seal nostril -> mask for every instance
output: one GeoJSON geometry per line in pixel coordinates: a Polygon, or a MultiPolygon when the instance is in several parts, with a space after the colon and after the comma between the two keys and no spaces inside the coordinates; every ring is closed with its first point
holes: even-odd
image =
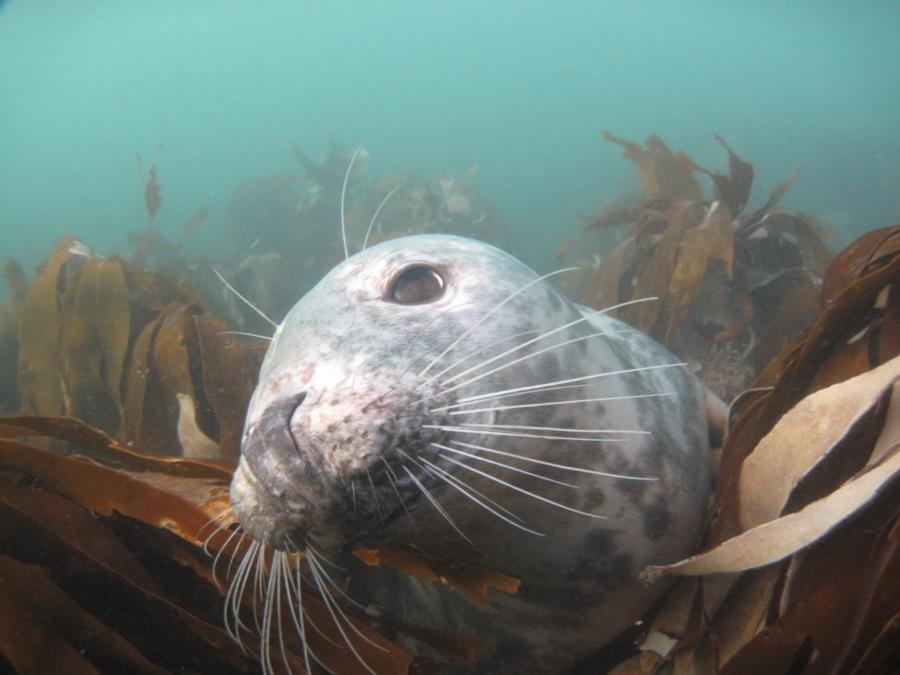
{"type": "Polygon", "coordinates": [[[291,421],[296,411],[305,400],[308,393],[304,391],[284,398],[279,399],[267,406],[247,435],[242,446],[242,454],[246,456],[261,455],[266,453],[269,449],[281,447],[286,440],[299,453],[299,448],[291,429],[291,421]]]}
{"type": "Polygon", "coordinates": [[[291,408],[290,413],[288,416],[288,423],[293,416],[296,411],[303,403],[308,393],[304,391],[297,394],[293,396],[288,399],[291,404],[291,408]]]}

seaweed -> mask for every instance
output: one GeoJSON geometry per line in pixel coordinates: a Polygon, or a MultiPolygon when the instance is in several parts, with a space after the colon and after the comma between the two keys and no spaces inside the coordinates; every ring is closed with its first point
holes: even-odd
{"type": "Polygon", "coordinates": [[[670,667],[679,672],[884,672],[898,656],[896,611],[900,604],[900,549],[900,425],[900,334],[897,330],[897,298],[900,285],[900,225],[867,233],[837,256],[825,272],[815,322],[783,349],[731,408],[731,428],[723,448],[714,512],[701,552],[689,559],[644,571],[648,580],[664,574],[684,575],[666,597],[641,641],[643,652],[616,668],[615,673],[638,673],[650,663],[661,672],[670,667]]]}
{"type": "MultiPolygon", "coordinates": [[[[643,145],[606,133],[604,139],[624,147],[624,157],[632,162],[646,194],[594,215],[585,226],[588,231],[604,230],[624,224],[632,226],[628,236],[594,263],[572,291],[586,305],[604,307],[640,298],[653,298],[657,301],[633,304],[620,310],[622,318],[672,348],[721,396],[731,399],[801,329],[812,322],[821,276],[832,256],[824,241],[828,231],[813,216],[780,208],[779,203],[796,178],[797,172],[777,187],[762,206],[747,213],[754,175],[753,166],[742,158],[718,135],[716,139],[728,153],[728,173],[702,168],[681,152],[672,152],[660,138],[651,135],[643,145]],[[706,198],[695,176],[699,173],[711,179],[713,197],[706,198]]],[[[575,249],[586,259],[588,251],[566,242],[561,259],[575,249]]]]}
{"type": "MultiPolygon", "coordinates": [[[[246,543],[210,526],[228,506],[227,490],[234,464],[149,455],[120,444],[100,430],[75,419],[20,415],[0,418],[0,535],[5,549],[0,558],[0,625],[15,622],[29,639],[3,640],[13,632],[0,632],[0,652],[21,672],[122,669],[129,672],[158,673],[190,667],[198,672],[247,673],[256,671],[256,640],[238,647],[219,625],[225,592],[222,576],[214,575],[214,553],[238,557],[246,550],[246,543]],[[46,450],[36,441],[45,436],[64,444],[61,451],[46,450]],[[45,654],[47,643],[58,646],[52,655],[45,654]]],[[[379,633],[413,636],[450,661],[472,662],[489,647],[466,635],[446,634],[379,618],[377,631],[370,619],[351,606],[343,610],[364,640],[354,646],[369,666],[379,673],[436,672],[442,665],[430,658],[413,656],[379,633]]],[[[476,598],[485,598],[488,587],[515,593],[517,581],[473,569],[452,569],[435,562],[418,561],[413,553],[359,550],[356,555],[370,564],[387,564],[420,577],[434,566],[443,584],[460,586],[476,598]]],[[[317,630],[307,633],[310,646],[325,667],[333,672],[356,672],[360,666],[352,652],[340,646],[343,640],[324,603],[312,590],[304,592],[304,613],[317,630]]],[[[286,644],[298,648],[288,608],[280,609],[286,644]]],[[[289,649],[283,657],[293,672],[304,672],[302,658],[289,649]]],[[[254,599],[247,597],[243,609],[245,626],[253,625],[254,599]]],[[[228,579],[232,566],[221,565],[218,573],[228,579]]]]}
{"type": "Polygon", "coordinates": [[[124,442],[133,442],[147,452],[176,455],[184,451],[177,432],[182,409],[178,395],[190,397],[195,427],[217,445],[219,456],[236,456],[239,444],[239,425],[256,378],[259,361],[258,350],[236,344],[222,319],[202,312],[197,291],[189,281],[138,267],[120,258],[105,259],[88,254],[78,240],[66,237],[32,281],[23,301],[19,331],[18,377],[22,412],[52,416],[71,415],[99,427],[124,442]]]}

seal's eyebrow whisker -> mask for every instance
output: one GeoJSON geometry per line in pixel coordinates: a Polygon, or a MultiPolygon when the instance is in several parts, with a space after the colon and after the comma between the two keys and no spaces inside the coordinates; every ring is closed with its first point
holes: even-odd
{"type": "MultiPolygon", "coordinates": [[[[530,408],[599,402],[606,402],[611,401],[678,396],[678,392],[661,392],[659,393],[616,396],[582,399],[571,399],[499,406],[451,411],[447,414],[452,416],[487,412],[492,412],[516,409],[530,408]]],[[[429,412],[434,413],[446,411],[468,405],[473,402],[455,404],[433,409],[429,412]]]]}
{"type": "Polygon", "coordinates": [[[216,268],[212,268],[214,272],[221,282],[241,300],[278,331],[278,324],[270,318],[255,305],[232,286],[216,268]]]}
{"type": "Polygon", "coordinates": [[[345,173],[342,185],[340,200],[340,218],[342,241],[345,255],[345,259],[349,259],[349,252],[348,241],[346,231],[345,210],[346,192],[351,172],[354,164],[361,151],[362,147],[357,147],[352,155],[345,173]]]}
{"type": "MultiPolygon", "coordinates": [[[[614,436],[610,437],[604,436],[600,437],[566,436],[539,434],[534,434],[526,432],[504,431],[497,431],[489,429],[473,429],[462,426],[436,425],[422,425],[423,428],[430,428],[450,432],[506,437],[583,442],[624,442],[628,439],[614,436]]],[[[636,430],[622,430],[610,429],[601,431],[605,433],[616,434],[632,434],[649,435],[650,431],[636,430]]]]}
{"type": "Polygon", "coordinates": [[[588,512],[573,508],[515,485],[483,471],[445,455],[442,455],[444,459],[468,471],[475,473],[509,488],[526,495],[548,504],[562,509],[571,512],[593,518],[602,519],[606,519],[607,516],[588,512]]]}
{"type": "Polygon", "coordinates": [[[618,479],[653,482],[658,480],[656,477],[636,476],[612,473],[546,461],[511,452],[499,450],[483,446],[460,441],[452,438],[449,442],[454,445],[493,454],[512,458],[527,462],[541,465],[563,470],[600,476],[618,479]]]}
{"type": "Polygon", "coordinates": [[[444,518],[459,535],[469,543],[472,544],[472,540],[462,532],[446,511],[434,497],[430,492],[409,469],[404,464],[403,469],[423,495],[427,498],[432,505],[444,518]]]}
{"type": "Polygon", "coordinates": [[[404,185],[405,181],[402,181],[387,194],[382,200],[376,209],[371,219],[367,229],[361,250],[365,250],[372,230],[381,211],[389,199],[404,185]]]}
{"type": "Polygon", "coordinates": [[[445,451],[465,456],[481,462],[486,463],[529,476],[548,482],[575,489],[579,489],[579,486],[526,470],[472,453],[461,450],[437,443],[431,443],[432,446],[445,451]]]}
{"type": "MultiPolygon", "coordinates": [[[[422,377],[447,354],[452,350],[496,312],[508,302],[529,288],[553,276],[580,269],[576,267],[568,267],[551,272],[533,279],[516,289],[479,318],[474,324],[467,329],[426,366],[417,376],[422,377]]],[[[441,373],[433,375],[418,386],[417,390],[435,380],[441,373]]]]}
{"type": "Polygon", "coordinates": [[[437,475],[448,484],[469,499],[500,519],[516,528],[537,536],[545,536],[545,534],[529,528],[505,516],[476,497],[473,492],[505,511],[520,521],[524,522],[519,518],[469,485],[426,459],[421,459],[439,474],[437,475]]]}

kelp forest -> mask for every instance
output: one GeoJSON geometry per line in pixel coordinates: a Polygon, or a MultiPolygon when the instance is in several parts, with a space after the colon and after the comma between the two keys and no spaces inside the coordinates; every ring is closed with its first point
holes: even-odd
{"type": "MultiPolygon", "coordinates": [[[[1,270],[11,292],[0,308],[0,619],[0,672],[258,673],[256,638],[234,643],[221,621],[231,563],[250,544],[210,525],[226,505],[247,406],[272,328],[263,315],[278,319],[343,256],[335,229],[351,151],[335,142],[321,163],[290,143],[297,173],[256,177],[239,185],[223,218],[214,224],[202,204],[173,238],[165,207],[164,148],[138,162],[147,218],[130,237],[131,251],[106,258],[75,236],[64,236],[33,273],[6,256],[1,270]],[[219,259],[193,254],[190,239],[214,225],[225,246],[219,259]]],[[[729,405],[726,435],[714,454],[719,476],[702,545],[693,558],[642,572],[647,580],[669,575],[675,583],[654,610],[584,664],[578,673],[883,673],[900,659],[900,395],[900,282],[900,225],[869,231],[838,252],[825,222],[784,205],[798,174],[790,166],[771,195],[755,188],[752,160],[721,137],[722,168],[701,166],[654,135],[639,143],[606,132],[597,152],[621,151],[638,175],[642,193],[623,195],[584,217],[584,230],[558,245],[559,265],[578,267],[561,288],[573,300],[596,309],[651,296],[659,300],[624,306],[616,315],[664,344],[729,405]]],[[[410,233],[449,231],[510,248],[513,228],[479,191],[475,166],[463,175],[367,174],[363,150],[347,180],[345,201],[350,251],[410,233]]],[[[356,650],[378,674],[439,673],[473,662],[487,646],[471,635],[439,634],[373,617],[348,603],[356,650]],[[398,645],[407,635],[429,648],[420,655],[398,645]]],[[[451,567],[405,550],[358,550],[357,557],[484,599],[488,593],[515,593],[519,582],[494,570],[451,567]]],[[[325,668],[336,673],[361,672],[322,600],[311,592],[304,607],[317,628],[307,638],[325,668]]],[[[271,664],[276,672],[306,672],[295,642],[271,664]]],[[[255,593],[246,593],[242,616],[252,634],[255,593]]]]}

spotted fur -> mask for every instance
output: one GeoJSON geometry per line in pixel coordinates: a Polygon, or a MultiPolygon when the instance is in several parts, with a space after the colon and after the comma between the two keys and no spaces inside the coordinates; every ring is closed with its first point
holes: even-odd
{"type": "Polygon", "coordinates": [[[350,570],[353,599],[408,623],[473,634],[494,648],[477,666],[489,672],[547,672],[569,667],[614,637],[649,608],[665,588],[639,584],[637,574],[644,566],[672,561],[690,553],[701,528],[710,488],[707,433],[700,385],[672,355],[648,337],[609,316],[574,305],[517,259],[487,244],[454,236],[421,235],[389,241],[361,252],[336,267],[290,311],[275,333],[247,414],[241,460],[231,488],[234,510],[245,531],[258,541],[285,551],[311,542],[350,570]],[[518,594],[492,592],[487,603],[384,569],[361,569],[345,553],[356,547],[410,547],[447,562],[497,571],[522,581],[518,594]],[[405,306],[391,301],[391,283],[411,265],[434,269],[445,282],[444,294],[432,302],[405,306]],[[501,462],[557,481],[551,482],[483,461],[501,462]],[[558,382],[558,388],[506,391],[558,382]],[[518,492],[487,475],[521,488],[518,492]],[[580,436],[603,440],[565,440],[580,436]]]}

